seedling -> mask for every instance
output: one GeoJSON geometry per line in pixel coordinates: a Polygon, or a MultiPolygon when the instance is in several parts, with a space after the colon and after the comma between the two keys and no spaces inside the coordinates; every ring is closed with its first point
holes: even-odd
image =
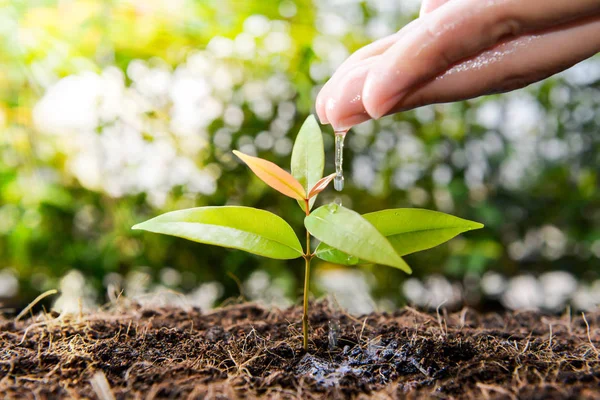
{"type": "Polygon", "coordinates": [[[311,260],[316,257],[329,262],[345,265],[368,263],[385,265],[397,268],[409,274],[413,272],[401,256],[434,247],[449,240],[462,232],[483,228],[482,224],[435,211],[407,208],[385,210],[362,215],[335,203],[328,204],[311,211],[318,194],[326,188],[336,175],[335,173],[323,177],[324,155],[322,134],[318,124],[313,116],[309,116],[300,129],[293,148],[291,160],[291,174],[270,161],[233,151],[264,183],[283,194],[296,200],[305,214],[306,242],[304,249],[290,225],[278,216],[268,211],[243,206],[201,207],[169,212],[134,226],[133,228],[180,237],[198,242],[242,250],[262,256],[277,259],[293,259],[302,257],[305,261],[305,275],[302,325],[304,350],[308,350],[308,301],[311,260]],[[311,235],[321,242],[315,249],[311,250],[311,235]]]}

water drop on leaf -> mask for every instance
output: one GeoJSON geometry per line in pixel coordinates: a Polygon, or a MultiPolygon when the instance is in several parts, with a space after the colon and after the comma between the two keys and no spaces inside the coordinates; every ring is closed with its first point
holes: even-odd
{"type": "Polygon", "coordinates": [[[337,212],[339,208],[339,205],[335,203],[330,203],[327,207],[329,213],[333,214],[337,212]]]}

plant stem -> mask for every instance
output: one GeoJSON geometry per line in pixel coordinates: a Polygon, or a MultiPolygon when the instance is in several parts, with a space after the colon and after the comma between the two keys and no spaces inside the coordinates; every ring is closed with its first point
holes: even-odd
{"type": "MultiPolygon", "coordinates": [[[[306,250],[304,255],[305,263],[305,279],[304,288],[303,311],[302,326],[303,324],[303,346],[305,351],[308,352],[308,336],[309,332],[308,309],[308,303],[310,280],[310,263],[312,256],[310,246],[310,234],[307,229],[306,234],[306,250]]],[[[310,213],[309,200],[305,198],[305,210],[307,217],[310,213]]]]}
{"type": "Polygon", "coordinates": [[[308,332],[309,328],[308,319],[308,298],[309,292],[310,270],[310,263],[311,259],[308,255],[305,259],[305,275],[304,292],[303,315],[302,321],[303,327],[303,346],[305,351],[308,351],[308,332]]]}

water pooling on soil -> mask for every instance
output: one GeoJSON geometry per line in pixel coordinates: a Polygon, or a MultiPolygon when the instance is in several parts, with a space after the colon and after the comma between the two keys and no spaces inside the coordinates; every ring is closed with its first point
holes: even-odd
{"type": "Polygon", "coordinates": [[[410,374],[421,373],[424,378],[430,378],[431,368],[425,369],[414,356],[412,347],[407,344],[401,347],[397,340],[382,341],[378,340],[371,343],[364,348],[357,346],[351,347],[346,345],[338,359],[325,359],[308,353],[304,355],[295,368],[295,373],[300,376],[306,376],[315,380],[317,384],[326,387],[339,386],[341,380],[350,376],[362,379],[369,383],[385,384],[394,379],[400,374],[410,374]]]}

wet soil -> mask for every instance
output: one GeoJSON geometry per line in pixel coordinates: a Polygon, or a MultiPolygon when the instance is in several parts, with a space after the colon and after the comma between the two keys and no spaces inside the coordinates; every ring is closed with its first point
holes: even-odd
{"type": "Polygon", "coordinates": [[[23,321],[0,317],[0,397],[19,399],[66,398],[123,399],[181,398],[185,399],[244,398],[386,398],[521,399],[600,399],[600,314],[546,316],[531,312],[480,315],[468,308],[456,313],[428,313],[406,308],[391,314],[377,313],[355,318],[321,302],[311,305],[311,339],[309,353],[303,351],[299,307],[283,310],[270,309],[248,303],[230,306],[206,314],[197,309],[160,308],[150,309],[130,304],[123,304],[94,314],[72,315],[42,314],[23,321]]]}

